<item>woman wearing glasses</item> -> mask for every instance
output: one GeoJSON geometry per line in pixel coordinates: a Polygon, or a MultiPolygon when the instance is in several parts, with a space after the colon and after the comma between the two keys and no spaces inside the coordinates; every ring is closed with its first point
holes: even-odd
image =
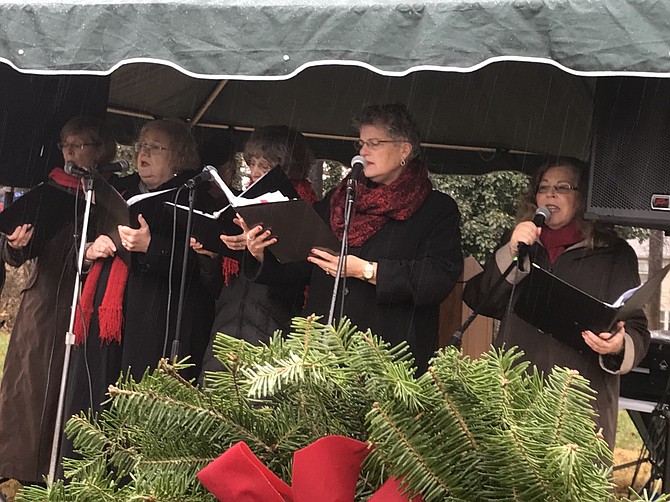
{"type": "MultiPolygon", "coordinates": [[[[349,250],[345,274],[347,278],[343,313],[362,330],[368,329],[393,345],[407,341],[420,371],[425,371],[438,343],[439,306],[455,285],[463,266],[459,225],[460,214],[455,203],[449,196],[433,190],[425,165],[420,158],[420,141],[417,126],[403,104],[369,106],[357,122],[359,137],[357,148],[368,163],[356,190],[356,199],[348,237],[349,250]]],[[[309,261],[312,265],[303,270],[309,285],[305,314],[316,313],[326,318],[329,313],[338,257],[336,250],[313,249],[309,261]]],[[[273,256],[264,249],[277,242],[268,232],[257,226],[248,232],[248,250],[262,265],[258,280],[269,281],[291,276],[293,272],[282,271],[273,256]]],[[[339,239],[343,234],[345,196],[347,183],[346,178],[315,207],[339,239]]],[[[334,312],[339,318],[340,296],[334,312]]]]}
{"type": "MultiPolygon", "coordinates": [[[[521,242],[528,246],[528,256],[524,261],[530,260],[587,293],[606,302],[613,302],[625,291],[639,284],[637,257],[630,246],[608,229],[583,219],[586,195],[584,190],[586,169],[575,159],[562,158],[544,165],[535,173],[528,191],[522,194],[518,213],[518,224],[487,264],[484,271],[470,280],[465,290],[465,301],[473,308],[477,307],[518,254],[521,242]],[[531,220],[537,207],[549,208],[550,216],[539,229],[531,220]]],[[[643,312],[617,325],[612,333],[595,333],[586,329],[581,335],[585,343],[581,351],[535,328],[521,319],[508,307],[514,284],[519,284],[514,294],[520,293],[529,268],[524,266],[525,272],[515,270],[492,296],[482,313],[502,320],[495,346],[517,346],[525,352],[525,358],[546,375],[556,366],[573,368],[590,381],[592,387],[598,392],[596,404],[597,421],[609,445],[613,448],[616,429],[620,374],[630,371],[645,356],[650,338],[643,312]]]]}
{"type": "MultiPolygon", "coordinates": [[[[65,347],[65,334],[68,328],[76,268],[75,226],[71,222],[49,237],[27,224],[18,227],[2,239],[2,257],[12,266],[17,267],[27,262],[32,264],[30,276],[24,290],[9,343],[0,393],[0,477],[34,483],[41,482],[48,471],[65,347]]],[[[89,117],[77,117],[68,121],[61,130],[59,146],[65,162],[72,162],[78,167],[89,169],[112,161],[116,153],[116,144],[110,131],[101,120],[89,117]]],[[[80,178],[66,174],[59,166],[50,172],[48,182],[72,193],[82,195],[80,178]]]]}
{"type": "MultiPolygon", "coordinates": [[[[183,249],[183,236],[177,234],[173,252],[172,212],[165,208],[164,201],[174,199],[174,192],[144,200],[141,214],[131,211],[137,217],[139,228],[119,226],[120,245],[131,253],[128,265],[118,255],[116,246],[109,235],[99,235],[87,248],[86,255],[90,268],[83,288],[75,329],[75,343],[66,400],[66,418],[82,410],[101,411],[108,385],[115,383],[121,373],[129,372],[136,379],[140,379],[147,368],[155,368],[161,357],[169,357],[175,332],[180,290],[183,249]]],[[[199,166],[197,147],[187,125],[177,120],[158,120],[147,123],[142,129],[135,147],[138,173],[113,181],[118,191],[126,198],[142,193],[156,192],[179,187],[192,177],[199,166]]],[[[197,257],[192,251],[185,277],[186,284],[180,332],[180,358],[190,355],[195,366],[184,371],[183,377],[196,378],[199,372],[213,316],[213,300],[200,281],[197,257]]],[[[63,456],[70,455],[70,444],[65,444],[63,456]]]]}
{"type": "MultiPolygon", "coordinates": [[[[246,244],[246,235],[242,234],[229,236],[223,234],[221,238],[229,252],[224,256],[215,255],[209,265],[217,267],[219,275],[223,273],[224,285],[216,302],[216,316],[213,324],[209,343],[203,364],[203,371],[219,371],[224,368],[214,355],[213,346],[216,333],[223,333],[245,340],[255,345],[268,342],[272,334],[278,329],[286,333],[290,326],[291,318],[299,314],[304,304],[304,284],[297,280],[289,280],[277,287],[256,283],[248,279],[240,270],[246,244]]],[[[284,126],[268,126],[255,129],[244,146],[243,157],[250,170],[250,185],[277,166],[284,172],[299,196],[312,204],[318,199],[308,179],[310,169],[314,163],[314,157],[303,135],[297,131],[284,126]]],[[[268,186],[268,191],[279,188],[268,186]]]]}

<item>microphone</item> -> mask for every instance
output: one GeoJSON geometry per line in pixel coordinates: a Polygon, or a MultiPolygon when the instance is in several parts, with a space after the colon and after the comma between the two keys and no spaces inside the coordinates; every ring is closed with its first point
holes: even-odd
{"type": "Polygon", "coordinates": [[[91,176],[91,171],[85,169],[77,166],[74,162],[69,161],[64,164],[63,170],[68,174],[74,176],[84,177],[91,176]]]}
{"type": "Polygon", "coordinates": [[[113,162],[97,166],[96,166],[95,170],[102,174],[103,173],[125,173],[129,171],[130,167],[129,161],[122,159],[113,162]]]}
{"type": "Polygon", "coordinates": [[[350,173],[349,180],[357,183],[364,169],[367,165],[367,161],[364,157],[360,155],[355,155],[351,160],[350,164],[352,169],[350,173]]]}
{"type": "MultiPolygon", "coordinates": [[[[129,162],[126,160],[119,160],[114,162],[101,165],[95,167],[95,170],[102,174],[106,173],[121,172],[125,173],[129,170],[130,166],[129,162]]],[[[77,166],[72,160],[65,163],[63,170],[68,174],[81,177],[91,176],[92,172],[84,168],[77,166]]]]}
{"type": "Polygon", "coordinates": [[[216,171],[216,168],[210,165],[203,167],[202,171],[198,174],[184,183],[184,186],[191,189],[200,184],[209,181],[213,180],[212,171],[216,171]]]}
{"type": "MultiPolygon", "coordinates": [[[[542,206],[537,208],[534,216],[532,221],[537,228],[541,227],[544,223],[549,221],[551,217],[551,212],[546,206],[542,206]]],[[[528,249],[528,244],[521,242],[518,245],[517,255],[519,262],[519,266],[520,270],[523,270],[522,266],[522,262],[523,258],[527,255],[528,249]]]]}
{"type": "Polygon", "coordinates": [[[551,211],[545,206],[541,206],[536,209],[535,215],[532,221],[538,228],[542,226],[545,222],[549,222],[551,217],[551,211]]]}

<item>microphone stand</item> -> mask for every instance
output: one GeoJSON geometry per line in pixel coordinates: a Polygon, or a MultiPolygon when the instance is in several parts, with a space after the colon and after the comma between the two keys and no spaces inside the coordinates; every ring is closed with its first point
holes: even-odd
{"type": "Polygon", "coordinates": [[[68,378],[71,350],[75,340],[74,327],[76,312],[82,281],[83,262],[85,253],[93,194],[93,179],[92,173],[82,177],[85,194],[85,209],[83,217],[83,223],[79,245],[76,274],[71,306],[69,325],[65,338],[65,351],[57,409],[52,445],[48,479],[50,483],[54,482],[58,463],[60,442],[61,438],[65,396],[68,378]]]}
{"type": "MultiPolygon", "coordinates": [[[[348,233],[353,211],[353,207],[355,200],[355,189],[357,181],[350,177],[347,182],[344,210],[344,223],[341,248],[338,260],[337,270],[335,275],[330,307],[327,324],[332,324],[334,315],[342,269],[346,270],[346,256],[348,252],[348,233]]],[[[346,276],[342,278],[342,290],[340,316],[341,318],[343,315],[346,289],[346,276]]]]}
{"type": "Polygon", "coordinates": [[[480,303],[475,308],[471,314],[459,328],[453,334],[447,345],[450,346],[454,346],[460,348],[462,344],[462,338],[465,331],[479,314],[484,307],[493,295],[503,283],[507,277],[517,265],[516,261],[520,261],[519,258],[516,258],[507,268],[491,288],[480,303]]]}
{"type": "Polygon", "coordinates": [[[180,289],[178,301],[178,306],[174,340],[171,347],[171,360],[173,363],[177,360],[180,348],[181,332],[181,327],[183,312],[183,308],[186,280],[186,276],[190,243],[190,234],[192,223],[192,217],[194,209],[195,195],[195,186],[189,186],[189,203],[187,217],[185,242],[184,243],[184,250],[182,262],[180,289]]]}

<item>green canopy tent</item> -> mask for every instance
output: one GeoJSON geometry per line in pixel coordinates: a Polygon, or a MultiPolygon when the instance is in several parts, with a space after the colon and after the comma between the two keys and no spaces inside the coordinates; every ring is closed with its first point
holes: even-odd
{"type": "MultiPolygon", "coordinates": [[[[407,104],[423,128],[427,157],[434,171],[474,173],[503,168],[529,171],[542,159],[540,154],[589,156],[593,125],[593,104],[599,78],[618,75],[655,79],[670,76],[670,7],[667,3],[633,0],[430,1],[412,4],[378,1],[335,0],[327,3],[310,0],[280,0],[269,3],[243,0],[190,0],[154,2],[44,0],[25,3],[0,2],[0,82],[12,80],[12,89],[0,88],[2,97],[11,104],[15,90],[39,84],[43,79],[58,78],[52,98],[56,102],[80,81],[85,89],[97,88],[87,103],[96,111],[102,100],[119,140],[128,141],[137,129],[137,120],[176,115],[207,131],[223,129],[236,136],[260,125],[286,123],[308,134],[319,156],[346,161],[351,157],[351,119],[366,103],[402,101],[407,104]]],[[[58,129],[55,125],[30,147],[29,162],[6,161],[0,146],[0,178],[27,179],[37,171],[29,164],[38,162],[53,142],[58,129]]],[[[23,117],[6,113],[1,123],[5,137],[23,117]]],[[[3,141],[5,148],[16,141],[3,141]]]]}

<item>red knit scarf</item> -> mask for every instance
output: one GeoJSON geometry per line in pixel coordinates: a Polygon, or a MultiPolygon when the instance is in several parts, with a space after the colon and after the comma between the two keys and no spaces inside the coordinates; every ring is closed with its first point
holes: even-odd
{"type": "Polygon", "coordinates": [[[58,167],[52,169],[48,176],[53,181],[59,185],[69,188],[73,189],[77,189],[80,185],[82,179],[75,176],[67,174],[62,168],[58,167]]]}
{"type": "Polygon", "coordinates": [[[581,241],[585,238],[579,230],[576,222],[573,221],[567,225],[555,230],[543,225],[540,236],[540,240],[547,252],[551,262],[554,263],[561,254],[569,247],[581,241]]]}
{"type": "MultiPolygon", "coordinates": [[[[354,212],[349,229],[348,240],[350,247],[360,247],[371,237],[389,220],[403,221],[409,219],[414,212],[422,205],[432,188],[425,165],[410,164],[403,171],[397,179],[390,184],[371,187],[362,182],[357,185],[354,212]]],[[[342,239],[344,227],[344,206],[346,198],[346,187],[347,183],[345,178],[334,190],[330,202],[330,221],[331,227],[338,238],[342,239]]]]}
{"type": "MultiPolygon", "coordinates": [[[[308,180],[294,180],[292,182],[294,187],[300,198],[307,201],[308,203],[313,204],[319,199],[311,184],[308,180]]],[[[222,270],[225,286],[229,285],[231,277],[239,275],[239,261],[233,258],[224,256],[222,259],[222,270]]]]}
{"type": "MultiPolygon", "coordinates": [[[[99,337],[101,341],[108,343],[115,342],[120,344],[123,325],[123,299],[129,272],[127,265],[116,255],[113,259],[104,295],[98,311],[99,337]]],[[[80,345],[87,338],[94,306],[95,295],[100,277],[105,261],[99,259],[94,262],[87,276],[76,315],[74,331],[76,345],[80,345]]]]}

